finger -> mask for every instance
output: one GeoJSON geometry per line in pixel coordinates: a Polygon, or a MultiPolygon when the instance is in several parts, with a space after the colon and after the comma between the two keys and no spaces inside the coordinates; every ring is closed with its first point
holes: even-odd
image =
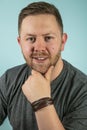
{"type": "Polygon", "coordinates": [[[37,71],[36,71],[32,69],[31,74],[34,75],[32,74],[37,74],[37,71]]]}
{"type": "Polygon", "coordinates": [[[48,70],[46,74],[45,73],[45,77],[49,82],[51,79],[52,72],[54,67],[52,65],[48,70]]]}

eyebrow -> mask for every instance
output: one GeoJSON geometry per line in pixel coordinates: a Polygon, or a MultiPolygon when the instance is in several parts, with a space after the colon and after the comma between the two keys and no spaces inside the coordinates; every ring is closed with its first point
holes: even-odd
{"type": "MultiPolygon", "coordinates": [[[[51,35],[55,35],[56,37],[56,33],[50,32],[45,34],[39,35],[42,36],[51,35]]],[[[38,36],[35,34],[28,33],[25,35],[30,36],[38,36]]]]}
{"type": "Polygon", "coordinates": [[[35,36],[37,35],[33,34],[27,33],[26,36],[35,36]]]}

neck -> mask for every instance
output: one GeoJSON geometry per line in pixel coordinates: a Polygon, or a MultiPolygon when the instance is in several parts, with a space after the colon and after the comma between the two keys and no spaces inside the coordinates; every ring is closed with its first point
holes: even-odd
{"type": "Polygon", "coordinates": [[[58,77],[61,72],[63,68],[63,59],[62,61],[61,56],[58,61],[54,67],[53,71],[52,72],[52,76],[51,80],[52,82],[55,78],[56,80],[57,75],[58,77]]]}

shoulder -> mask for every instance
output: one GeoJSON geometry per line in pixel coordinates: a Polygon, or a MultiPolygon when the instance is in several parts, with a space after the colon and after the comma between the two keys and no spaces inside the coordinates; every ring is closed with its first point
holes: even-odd
{"type": "Polygon", "coordinates": [[[82,84],[86,83],[87,85],[87,75],[77,68],[68,62],[66,61],[64,61],[65,67],[69,75],[69,77],[70,77],[76,81],[77,82],[84,83],[82,84]]]}
{"type": "Polygon", "coordinates": [[[67,82],[66,87],[66,92],[64,93],[68,93],[68,95],[66,94],[67,95],[66,100],[68,102],[69,106],[68,106],[71,111],[72,111],[78,108],[79,109],[83,107],[83,110],[87,105],[87,75],[81,71],[80,70],[69,63],[65,61],[64,62],[66,67],[65,67],[67,72],[66,77],[68,79],[64,80],[67,82]]]}
{"type": "Polygon", "coordinates": [[[2,75],[0,79],[5,81],[6,83],[8,80],[12,80],[11,81],[17,78],[18,77],[22,77],[20,76],[25,75],[26,72],[29,73],[30,69],[28,65],[26,63],[24,64],[13,67],[9,69],[2,75]]]}
{"type": "Polygon", "coordinates": [[[21,70],[25,70],[23,69],[27,68],[27,64],[26,63],[21,65],[15,66],[7,70],[6,73],[15,73],[21,70]]]}

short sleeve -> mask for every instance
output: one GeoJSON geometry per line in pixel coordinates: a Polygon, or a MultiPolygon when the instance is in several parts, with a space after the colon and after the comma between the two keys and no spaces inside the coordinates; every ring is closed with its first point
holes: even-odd
{"type": "Polygon", "coordinates": [[[5,84],[6,78],[6,74],[5,74],[1,77],[0,78],[0,126],[2,124],[7,115],[7,107],[6,94],[6,82],[5,84]]]}
{"type": "Polygon", "coordinates": [[[86,84],[83,86],[82,87],[78,94],[77,93],[76,98],[75,96],[71,102],[70,106],[67,113],[65,115],[63,119],[63,124],[66,130],[87,130],[87,81],[86,84]]]}

